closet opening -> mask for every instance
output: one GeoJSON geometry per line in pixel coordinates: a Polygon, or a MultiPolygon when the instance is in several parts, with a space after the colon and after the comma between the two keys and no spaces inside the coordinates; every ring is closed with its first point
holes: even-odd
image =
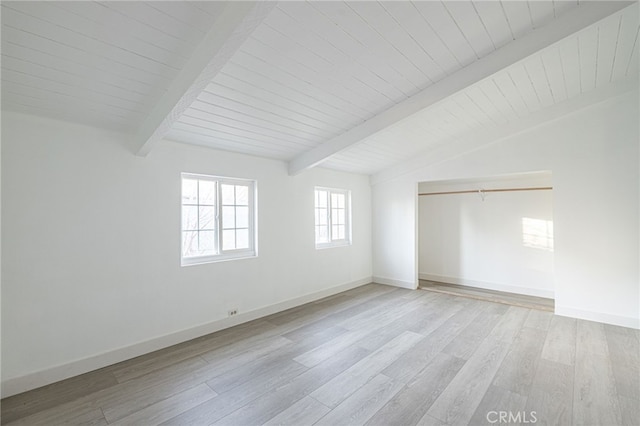
{"type": "Polygon", "coordinates": [[[551,171],[440,181],[421,182],[418,186],[418,264],[421,289],[550,311],[554,311],[554,273],[553,188],[551,171]]]}

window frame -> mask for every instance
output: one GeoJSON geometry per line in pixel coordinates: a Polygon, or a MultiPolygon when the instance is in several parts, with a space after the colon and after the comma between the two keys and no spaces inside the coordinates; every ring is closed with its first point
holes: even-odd
{"type": "Polygon", "coordinates": [[[316,249],[323,249],[328,248],[348,246],[352,244],[352,231],[351,202],[351,191],[347,189],[335,188],[316,186],[314,189],[314,240],[316,249]],[[334,238],[333,234],[332,205],[332,194],[340,194],[345,196],[345,223],[344,238],[334,238]],[[327,220],[328,242],[318,242],[316,230],[318,226],[317,213],[319,209],[318,204],[317,191],[324,191],[328,192],[327,203],[327,220]]]}
{"type": "MultiPolygon", "coordinates": [[[[187,266],[224,261],[257,257],[257,181],[249,179],[227,177],[181,172],[180,221],[180,252],[181,266],[187,266]],[[190,256],[184,256],[184,233],[194,231],[184,229],[184,205],[191,205],[183,203],[183,183],[185,179],[214,182],[216,186],[215,197],[215,210],[213,222],[215,235],[214,250],[218,251],[213,254],[190,256]],[[248,188],[247,200],[248,214],[248,248],[234,249],[224,249],[223,234],[224,229],[223,216],[222,185],[244,186],[248,188]]],[[[228,229],[245,229],[233,227],[228,229]]],[[[197,207],[201,206],[198,199],[197,207]]],[[[201,214],[198,210],[198,219],[201,214]]]]}

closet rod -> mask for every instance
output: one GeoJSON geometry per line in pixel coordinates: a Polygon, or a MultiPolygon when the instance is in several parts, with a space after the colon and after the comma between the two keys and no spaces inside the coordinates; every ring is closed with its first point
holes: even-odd
{"type": "Polygon", "coordinates": [[[441,192],[423,193],[419,193],[418,196],[439,195],[457,194],[472,193],[476,194],[479,193],[501,192],[524,191],[547,190],[552,190],[552,187],[531,187],[527,188],[517,188],[495,189],[489,189],[471,190],[455,191],[441,192]]]}

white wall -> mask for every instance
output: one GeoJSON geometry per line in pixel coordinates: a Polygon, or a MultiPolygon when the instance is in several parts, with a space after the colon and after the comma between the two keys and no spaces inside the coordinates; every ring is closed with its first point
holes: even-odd
{"type": "Polygon", "coordinates": [[[404,181],[401,185],[394,182],[379,184],[374,187],[373,210],[373,255],[374,263],[373,272],[374,282],[412,289],[416,289],[418,285],[417,256],[418,242],[415,237],[417,230],[416,216],[417,212],[417,204],[406,200],[415,200],[417,192],[417,182],[409,181],[404,181]],[[410,233],[412,238],[407,238],[410,233]]]}
{"type": "Polygon", "coordinates": [[[123,137],[92,128],[5,112],[2,118],[2,278],[2,373],[4,396],[117,361],[246,320],[371,281],[371,193],[368,177],[317,169],[289,178],[286,163],[162,141],[146,159],[132,155],[123,137]],[[185,267],[180,266],[180,172],[189,172],[256,179],[258,191],[258,258],[185,267]],[[353,246],[321,250],[314,248],[313,186],[318,185],[352,190],[353,246]],[[232,322],[225,317],[232,306],[241,312],[232,322]]]}
{"type": "MultiPolygon", "coordinates": [[[[552,192],[548,190],[534,191],[484,193],[483,198],[477,193],[419,196],[419,277],[423,279],[550,298],[554,298],[553,263],[553,252],[546,248],[526,246],[523,240],[523,218],[542,220],[545,224],[553,221],[552,192]]],[[[548,187],[552,186],[550,173],[496,179],[476,179],[467,181],[423,182],[419,184],[419,193],[426,193],[486,189],[548,187]]]]}
{"type": "Polygon", "coordinates": [[[417,203],[416,182],[444,179],[470,178],[546,170],[553,172],[553,210],[555,241],[554,266],[556,313],[565,315],[640,328],[639,278],[639,166],[638,97],[635,91],[604,102],[523,133],[496,142],[474,152],[433,165],[410,171],[394,179],[378,181],[373,188],[374,228],[374,276],[383,276],[392,281],[409,282],[415,279],[417,268],[415,249],[417,237],[415,212],[417,203]],[[402,221],[389,227],[390,221],[401,216],[398,212],[403,212],[402,221]]]}

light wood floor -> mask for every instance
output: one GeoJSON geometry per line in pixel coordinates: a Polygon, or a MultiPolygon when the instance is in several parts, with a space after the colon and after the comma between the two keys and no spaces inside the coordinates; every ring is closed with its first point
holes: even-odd
{"type": "Polygon", "coordinates": [[[555,301],[551,299],[525,295],[477,288],[466,286],[424,280],[420,280],[419,285],[421,290],[433,291],[441,293],[472,298],[491,302],[500,303],[551,312],[554,312],[555,301]]]}
{"type": "Polygon", "coordinates": [[[146,425],[256,425],[260,424],[321,425],[359,424],[380,425],[507,424],[499,421],[502,411],[504,420],[525,423],[569,425],[638,425],[640,415],[639,331],[557,316],[548,312],[424,291],[412,291],[372,284],[220,332],[1,401],[3,424],[48,425],[70,424],[85,425],[125,424],[146,425]]]}

